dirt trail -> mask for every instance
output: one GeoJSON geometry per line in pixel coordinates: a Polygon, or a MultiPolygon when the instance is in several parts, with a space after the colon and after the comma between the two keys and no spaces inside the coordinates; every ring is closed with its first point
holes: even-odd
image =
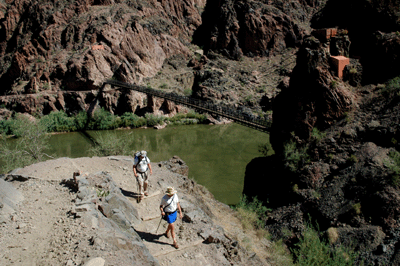
{"type": "Polygon", "coordinates": [[[137,210],[142,221],[133,227],[153,257],[157,259],[160,265],[244,265],[268,265],[266,248],[269,244],[267,240],[259,240],[253,232],[243,232],[239,220],[228,206],[217,201],[213,197],[204,187],[196,184],[191,180],[170,170],[168,165],[160,163],[152,163],[153,175],[150,176],[149,195],[137,204],[136,197],[137,186],[132,171],[132,157],[94,157],[73,159],[62,158],[32,165],[15,171],[14,176],[22,175],[32,178],[24,182],[12,181],[13,186],[23,193],[25,198],[11,219],[0,224],[0,265],[83,265],[92,257],[101,257],[105,259],[105,265],[118,265],[118,253],[104,248],[95,248],[92,242],[95,237],[95,231],[85,220],[71,216],[70,211],[76,194],[60,184],[61,179],[70,179],[76,170],[86,173],[107,172],[137,210]],[[184,215],[182,220],[178,218],[176,225],[176,233],[179,249],[172,247],[172,239],[163,236],[167,225],[165,221],[160,221],[161,215],[158,207],[166,186],[173,186],[177,189],[184,215]]]}

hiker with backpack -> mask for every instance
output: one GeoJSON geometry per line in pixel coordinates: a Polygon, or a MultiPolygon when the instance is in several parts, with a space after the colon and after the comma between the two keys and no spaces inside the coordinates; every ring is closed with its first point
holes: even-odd
{"type": "Polygon", "coordinates": [[[177,250],[179,247],[176,240],[174,222],[176,221],[177,217],[177,209],[179,212],[179,216],[181,220],[183,216],[178,197],[177,192],[173,187],[168,187],[165,193],[167,194],[163,196],[163,197],[160,204],[160,208],[162,217],[168,222],[168,226],[166,231],[163,235],[169,238],[169,232],[171,232],[171,234],[173,241],[173,245],[177,250]]]}
{"type": "Polygon", "coordinates": [[[147,156],[147,152],[145,151],[140,151],[142,152],[137,152],[135,155],[133,167],[133,172],[135,177],[136,177],[139,188],[139,192],[140,198],[139,196],[138,200],[143,198],[144,196],[148,196],[148,176],[152,174],[152,170],[150,162],[150,160],[147,156]]]}

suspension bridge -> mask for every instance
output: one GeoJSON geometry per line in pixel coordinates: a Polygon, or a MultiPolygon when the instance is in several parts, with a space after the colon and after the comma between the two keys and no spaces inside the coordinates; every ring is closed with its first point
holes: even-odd
{"type": "Polygon", "coordinates": [[[248,127],[263,131],[269,131],[271,124],[271,120],[259,117],[253,115],[227,106],[214,104],[214,103],[176,94],[177,93],[169,93],[153,89],[148,87],[131,84],[115,80],[108,80],[104,83],[116,87],[134,90],[150,95],[165,99],[174,102],[178,104],[184,105],[201,112],[205,112],[227,118],[233,120],[233,121],[248,127]]]}

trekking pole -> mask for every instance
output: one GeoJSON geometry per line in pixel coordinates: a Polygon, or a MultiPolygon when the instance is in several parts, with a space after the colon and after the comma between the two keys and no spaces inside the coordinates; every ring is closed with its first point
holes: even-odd
{"type": "Polygon", "coordinates": [[[159,228],[163,217],[162,215],[159,223],[159,224],[157,228],[156,233],[157,234],[159,228]]]}

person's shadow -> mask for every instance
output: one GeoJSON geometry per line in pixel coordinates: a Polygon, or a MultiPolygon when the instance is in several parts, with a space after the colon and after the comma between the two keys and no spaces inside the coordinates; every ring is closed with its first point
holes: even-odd
{"type": "Polygon", "coordinates": [[[120,188],[121,193],[126,197],[129,197],[137,199],[140,196],[139,193],[129,191],[125,190],[122,188],[120,188]]]}
{"type": "Polygon", "coordinates": [[[142,239],[146,240],[147,242],[151,242],[156,243],[162,245],[173,245],[170,243],[163,242],[159,240],[163,235],[163,233],[159,234],[154,234],[147,232],[143,232],[135,230],[136,232],[141,238],[142,239]]]}

